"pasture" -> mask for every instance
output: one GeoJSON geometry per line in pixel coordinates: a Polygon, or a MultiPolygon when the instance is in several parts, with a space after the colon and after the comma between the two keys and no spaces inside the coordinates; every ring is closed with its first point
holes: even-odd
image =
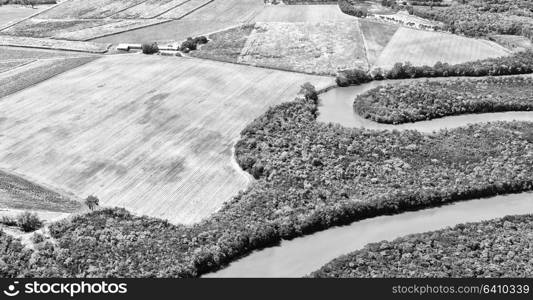
{"type": "Polygon", "coordinates": [[[425,65],[433,65],[439,61],[444,63],[455,64],[482,59],[509,55],[509,51],[496,43],[485,40],[469,38],[451,34],[418,30],[400,27],[377,59],[374,67],[379,67],[384,69],[388,69],[398,62],[410,62],[414,65],[418,66],[425,65]]]}
{"type": "Polygon", "coordinates": [[[256,23],[255,28],[248,38],[240,56],[237,62],[253,65],[285,69],[306,73],[314,74],[335,75],[338,71],[348,69],[368,69],[363,38],[356,19],[344,22],[295,23],[289,22],[256,23]]]}
{"type": "Polygon", "coordinates": [[[321,88],[333,84],[333,79],[202,60],[178,58],[172,59],[156,56],[120,55],[104,57],[5,98],[0,103],[0,130],[3,134],[0,150],[0,167],[9,172],[14,171],[46,186],[51,186],[83,198],[91,194],[98,195],[103,205],[125,207],[133,212],[170,220],[175,223],[191,223],[199,221],[217,210],[241,190],[246,189],[251,180],[236,164],[233,158],[233,148],[243,128],[270,106],[291,100],[297,92],[300,84],[309,81],[321,88]]]}

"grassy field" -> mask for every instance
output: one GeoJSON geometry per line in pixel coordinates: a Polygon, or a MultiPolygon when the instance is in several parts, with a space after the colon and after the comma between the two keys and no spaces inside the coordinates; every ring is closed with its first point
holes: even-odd
{"type": "Polygon", "coordinates": [[[372,22],[363,19],[359,21],[362,34],[365,42],[367,57],[369,64],[374,64],[398,29],[400,27],[393,25],[380,23],[378,22],[372,22]]]}
{"type": "Polygon", "coordinates": [[[417,66],[424,65],[433,65],[439,61],[454,64],[481,59],[504,56],[509,54],[509,51],[495,43],[485,40],[468,38],[450,34],[418,30],[401,27],[394,35],[377,60],[374,66],[386,69],[390,68],[397,62],[404,62],[408,61],[417,66]]]}
{"type": "Polygon", "coordinates": [[[367,69],[366,55],[362,36],[357,20],[345,22],[295,23],[283,23],[279,22],[265,23],[256,23],[256,27],[249,36],[240,56],[238,62],[254,65],[278,68],[284,68],[305,73],[334,75],[340,70],[357,68],[362,69],[367,69]]]}
{"type": "Polygon", "coordinates": [[[175,222],[192,223],[211,214],[249,184],[250,179],[233,161],[233,147],[242,129],[270,106],[291,99],[304,81],[310,81],[323,86],[332,84],[332,79],[193,59],[171,59],[154,56],[122,55],[103,58],[3,99],[0,103],[1,118],[0,129],[5,135],[0,146],[0,165],[7,170],[15,170],[49,186],[54,186],[83,198],[91,194],[97,195],[105,205],[125,207],[136,213],[150,215],[175,222]]]}
{"type": "Polygon", "coordinates": [[[40,5],[33,8],[24,6],[14,5],[10,5],[6,6],[0,6],[0,28],[7,25],[22,19],[30,16],[48,7],[47,5],[40,5]]]}

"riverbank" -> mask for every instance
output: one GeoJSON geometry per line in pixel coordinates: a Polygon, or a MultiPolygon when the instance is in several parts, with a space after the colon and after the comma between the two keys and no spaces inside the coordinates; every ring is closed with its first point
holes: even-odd
{"type": "MultiPolygon", "coordinates": [[[[510,111],[498,112],[498,106],[491,105],[487,110],[494,112],[478,113],[469,113],[468,109],[463,109],[459,115],[448,115],[459,111],[439,109],[439,111],[443,117],[427,120],[397,124],[380,123],[362,116],[354,110],[354,106],[360,106],[365,105],[358,102],[363,98],[371,98],[377,101],[385,101],[374,94],[387,92],[392,97],[391,91],[399,90],[406,98],[415,97],[420,97],[434,103],[444,95],[449,94],[455,94],[454,89],[447,87],[449,81],[454,82],[467,82],[466,86],[472,85],[471,89],[481,89],[475,86],[477,82],[495,81],[500,83],[500,95],[503,108],[510,109],[514,107],[526,110],[533,104],[529,95],[533,91],[529,85],[520,85],[516,88],[517,98],[513,97],[514,89],[512,84],[507,87],[507,83],[521,82],[528,83],[533,80],[532,75],[519,75],[517,76],[505,76],[487,79],[464,80],[457,77],[449,78],[416,79],[406,80],[393,80],[375,81],[359,85],[330,89],[319,94],[318,115],[317,120],[321,122],[338,124],[350,128],[361,128],[377,130],[415,130],[425,133],[429,133],[443,129],[453,129],[475,123],[484,123],[502,121],[522,121],[533,122],[533,111],[510,111]],[[421,92],[412,91],[408,88],[412,85],[425,87],[421,92]],[[433,92],[437,89],[432,86],[443,87],[437,94],[433,92]]],[[[390,109],[376,104],[376,110],[383,110],[400,115],[404,118],[408,116],[404,111],[404,105],[396,103],[400,100],[395,99],[388,101],[390,109]]],[[[466,102],[470,101],[477,102],[478,97],[458,96],[463,98],[466,102]]],[[[449,108],[455,105],[454,99],[445,101],[450,102],[449,108]]],[[[488,98],[497,98],[493,95],[489,94],[488,98]]],[[[429,107],[425,112],[432,113],[429,107]]],[[[419,107],[413,101],[415,107],[419,107]]],[[[478,107],[483,108],[485,104],[478,107]]],[[[499,100],[490,100],[494,102],[499,100]]]]}
{"type": "Polygon", "coordinates": [[[311,277],[330,278],[395,277],[437,277],[441,278],[450,277],[505,277],[528,278],[533,276],[532,258],[533,254],[533,241],[530,236],[533,231],[533,215],[521,215],[519,216],[509,216],[499,219],[475,223],[462,224],[455,227],[437,231],[411,235],[397,239],[391,242],[384,241],[367,245],[364,249],[346,255],[334,260],[312,274],[311,277]]]}
{"type": "Polygon", "coordinates": [[[438,81],[420,81],[403,85],[389,84],[374,88],[356,97],[353,106],[355,112],[363,117],[380,123],[391,124],[400,124],[435,119],[454,115],[511,111],[533,111],[533,78],[529,77],[516,76],[506,77],[491,77],[479,79],[469,79],[438,81]]]}
{"type": "Polygon", "coordinates": [[[334,259],[361,249],[370,243],[377,243],[385,240],[390,241],[411,234],[418,234],[421,230],[426,231],[437,230],[467,222],[479,222],[516,214],[533,213],[533,193],[520,193],[454,203],[447,205],[394,215],[376,217],[363,220],[344,226],[336,227],[292,240],[285,240],[276,246],[256,251],[232,263],[227,267],[215,273],[207,274],[203,277],[303,277],[319,269],[334,259]]]}

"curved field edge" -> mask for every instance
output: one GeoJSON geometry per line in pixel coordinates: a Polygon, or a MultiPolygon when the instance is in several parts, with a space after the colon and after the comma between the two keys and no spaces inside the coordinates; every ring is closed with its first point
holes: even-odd
{"type": "Polygon", "coordinates": [[[452,228],[401,237],[391,242],[386,241],[369,244],[365,248],[340,257],[335,259],[311,274],[310,277],[325,278],[397,277],[532,277],[533,269],[531,258],[533,254],[533,241],[531,237],[533,230],[533,215],[520,215],[480,222],[461,224],[452,228]]]}
{"type": "Polygon", "coordinates": [[[210,218],[195,226],[176,226],[157,219],[133,216],[123,209],[106,209],[75,217],[50,225],[50,232],[57,244],[48,243],[42,257],[39,250],[36,255],[36,263],[24,267],[18,275],[46,276],[151,277],[186,277],[197,276],[222,267],[227,263],[256,249],[278,243],[282,239],[288,239],[374,216],[397,213],[450,202],[533,189],[533,170],[529,167],[533,154],[533,140],[526,134],[533,129],[533,123],[505,122],[470,126],[426,136],[414,131],[398,132],[374,131],[344,128],[316,122],[317,101],[315,93],[308,87],[306,96],[272,108],[242,131],[242,138],[236,146],[236,156],[240,165],[258,179],[247,191],[238,195],[210,218]]]}
{"type": "Polygon", "coordinates": [[[396,85],[391,84],[371,89],[363,94],[356,97],[353,105],[356,113],[366,118],[380,123],[393,124],[398,124],[428,120],[449,116],[476,113],[486,113],[512,111],[533,111],[533,78],[525,77],[489,77],[481,79],[438,81],[427,81],[396,85]]]}

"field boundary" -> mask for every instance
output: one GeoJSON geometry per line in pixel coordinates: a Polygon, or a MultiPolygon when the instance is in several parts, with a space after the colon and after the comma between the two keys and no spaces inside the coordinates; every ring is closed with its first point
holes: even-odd
{"type": "MultiPolygon", "coordinates": [[[[177,18],[172,20],[178,20],[182,19],[187,16],[206,6],[214,2],[216,0],[211,0],[193,9],[177,18]]],[[[156,18],[163,15],[164,14],[161,14],[155,17],[153,18],[156,18]]],[[[165,13],[172,11],[170,10],[165,13]]],[[[178,5],[177,7],[179,7],[178,5]]],[[[173,9],[175,9],[174,7],[173,9]]]]}
{"type": "Polygon", "coordinates": [[[74,0],[66,0],[64,1],[56,4],[49,7],[29,16],[22,18],[22,19],[11,22],[1,27],[0,26],[0,31],[2,31],[9,28],[14,26],[22,22],[41,14],[58,6],[68,2],[72,1],[74,0]]]}
{"type": "Polygon", "coordinates": [[[250,67],[274,70],[287,72],[299,74],[303,74],[327,77],[335,78],[335,75],[320,73],[304,72],[287,69],[279,67],[275,67],[259,65],[249,64],[245,63],[226,60],[218,58],[206,58],[191,56],[183,54],[182,58],[195,59],[210,61],[214,61],[229,64],[233,64],[250,67]]]}
{"type": "MultiPolygon", "coordinates": [[[[0,46],[15,47],[33,49],[57,50],[64,51],[78,52],[85,53],[102,54],[107,52],[111,48],[112,44],[108,43],[91,43],[94,49],[82,49],[82,47],[77,48],[73,46],[69,48],[68,43],[76,43],[82,45],[87,41],[74,41],[54,39],[35,38],[5,35],[0,35],[0,46]],[[34,42],[47,42],[51,43],[56,42],[68,44],[63,46],[50,44],[50,45],[34,43],[30,43],[33,41],[34,42]],[[28,43],[24,43],[22,42],[25,39],[28,43]],[[17,39],[21,41],[17,43],[17,39]]],[[[88,43],[84,45],[89,45],[88,43]]]]}

